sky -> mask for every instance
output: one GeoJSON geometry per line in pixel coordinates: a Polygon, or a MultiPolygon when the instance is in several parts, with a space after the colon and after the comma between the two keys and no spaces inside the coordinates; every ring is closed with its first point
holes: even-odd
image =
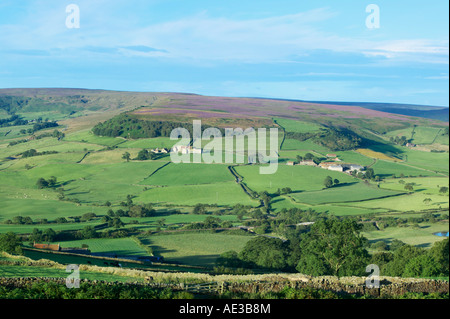
{"type": "Polygon", "coordinates": [[[404,103],[443,106],[449,106],[449,34],[448,1],[394,0],[276,0],[107,0],[0,0],[0,88],[47,87],[81,88],[132,91],[192,93],[215,96],[258,97],[326,101],[404,103]],[[74,4],[79,11],[79,27],[74,27],[76,12],[66,9],[74,4]]]}

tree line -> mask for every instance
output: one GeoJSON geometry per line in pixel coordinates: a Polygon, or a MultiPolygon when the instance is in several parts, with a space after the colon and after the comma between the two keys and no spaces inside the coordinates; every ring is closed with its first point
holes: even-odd
{"type": "Polygon", "coordinates": [[[287,240],[264,237],[256,237],[248,242],[241,252],[230,251],[221,255],[217,262],[218,266],[234,268],[261,268],[279,271],[296,272],[308,275],[317,276],[331,275],[336,276],[367,276],[365,269],[370,264],[379,265],[382,276],[421,277],[449,276],[449,249],[448,238],[434,244],[432,248],[428,250],[403,243],[399,241],[394,242],[390,251],[368,253],[368,240],[361,233],[362,225],[351,219],[341,219],[335,218],[323,218],[315,222],[310,228],[300,227],[290,233],[286,233],[287,240]]]}

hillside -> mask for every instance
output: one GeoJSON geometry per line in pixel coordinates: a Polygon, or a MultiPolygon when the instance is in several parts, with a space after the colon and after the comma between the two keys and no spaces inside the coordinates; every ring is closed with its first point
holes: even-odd
{"type": "MultiPolygon", "coordinates": [[[[411,263],[427,262],[439,252],[442,235],[448,232],[449,144],[448,123],[437,120],[383,112],[357,106],[282,100],[218,97],[176,93],[156,93],[71,89],[3,89],[0,95],[0,235],[15,234],[22,241],[25,256],[37,260],[44,258],[60,263],[75,263],[103,266],[106,260],[121,259],[124,268],[146,268],[156,271],[193,271],[212,274],[260,274],[278,272],[320,271],[319,275],[338,275],[330,266],[308,268],[303,263],[315,259],[299,260],[298,243],[320,221],[356,222],[353,231],[360,232],[363,261],[376,261],[380,252],[392,254],[392,258],[383,260],[383,268],[393,277],[449,277],[439,258],[437,267],[417,267],[411,263]],[[277,156],[277,170],[271,174],[261,174],[262,163],[251,161],[249,147],[214,150],[214,161],[210,161],[204,152],[189,154],[187,161],[176,163],[166,151],[177,142],[169,137],[173,128],[182,127],[189,131],[193,120],[200,120],[204,128],[215,127],[222,133],[225,128],[278,128],[276,154],[262,154],[268,158],[277,156]],[[66,249],[77,247],[89,249],[88,255],[61,252],[51,253],[32,249],[33,242],[55,243],[66,249]],[[396,250],[402,244],[413,252],[411,258],[394,255],[396,250]],[[258,254],[269,249],[268,255],[258,254]]],[[[346,275],[365,275],[359,264],[343,270],[346,275]]],[[[204,151],[211,146],[205,138],[200,144],[204,151]]],[[[270,142],[258,134],[257,145],[270,142]]],[[[223,137],[216,145],[226,145],[230,140],[223,137]]],[[[21,270],[25,274],[33,271],[24,266],[21,270]]]]}

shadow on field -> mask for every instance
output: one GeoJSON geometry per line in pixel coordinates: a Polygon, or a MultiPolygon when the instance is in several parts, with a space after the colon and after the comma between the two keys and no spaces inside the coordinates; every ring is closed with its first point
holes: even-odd
{"type": "Polygon", "coordinates": [[[214,266],[217,258],[220,256],[218,255],[195,255],[193,256],[185,256],[173,258],[169,258],[170,262],[175,263],[194,266],[214,266]]]}
{"type": "Polygon", "coordinates": [[[360,183],[358,182],[348,182],[344,183],[340,183],[336,185],[333,185],[332,188],[338,188],[350,186],[356,184],[360,183]]]}

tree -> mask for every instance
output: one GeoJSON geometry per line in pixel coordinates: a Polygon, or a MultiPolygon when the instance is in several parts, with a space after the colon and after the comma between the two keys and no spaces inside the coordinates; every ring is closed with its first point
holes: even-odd
{"type": "Polygon", "coordinates": [[[439,192],[440,193],[444,194],[448,192],[449,188],[447,187],[440,187],[439,192]]]}
{"type": "Polygon", "coordinates": [[[0,251],[3,251],[10,254],[22,255],[22,251],[21,244],[22,246],[22,241],[16,234],[12,232],[9,232],[4,234],[0,234],[0,251]]]}
{"type": "Polygon", "coordinates": [[[37,184],[36,182],[38,188],[41,189],[49,187],[49,185],[48,181],[43,178],[39,178],[37,182],[37,184]]]}
{"type": "Polygon", "coordinates": [[[449,274],[449,239],[447,238],[443,240],[435,243],[434,243],[428,253],[434,260],[438,265],[440,272],[439,276],[448,276],[449,274]]]}
{"type": "Polygon", "coordinates": [[[333,186],[333,181],[332,177],[328,176],[327,176],[324,181],[324,186],[327,188],[329,188],[333,186]]]}
{"type": "Polygon", "coordinates": [[[429,205],[432,200],[431,198],[425,198],[423,201],[424,204],[429,205]]]}
{"type": "Polygon", "coordinates": [[[201,203],[197,204],[196,204],[193,210],[193,214],[204,214],[206,213],[206,209],[204,204],[199,204],[201,203]]]}
{"type": "Polygon", "coordinates": [[[367,169],[364,175],[366,179],[373,179],[375,174],[374,175],[374,171],[373,168],[367,168],[367,169]]]}
{"type": "Polygon", "coordinates": [[[366,267],[369,261],[369,255],[365,247],[367,243],[367,239],[360,235],[361,226],[356,221],[348,219],[343,220],[333,219],[327,220],[319,220],[312,225],[310,232],[302,234],[300,245],[301,256],[296,268],[301,273],[312,275],[326,275],[343,276],[364,275],[366,267]]]}
{"type": "Polygon", "coordinates": [[[124,159],[128,162],[130,161],[131,157],[130,153],[129,152],[125,152],[124,154],[123,152],[122,159],[124,159]]]}
{"type": "Polygon", "coordinates": [[[340,181],[338,179],[334,179],[334,185],[336,185],[340,184],[340,181]]]}
{"type": "Polygon", "coordinates": [[[287,262],[289,254],[288,246],[280,239],[261,237],[257,237],[248,241],[243,250],[239,254],[239,259],[243,261],[251,267],[256,267],[280,270],[284,269],[288,266],[287,262]]]}
{"type": "Polygon", "coordinates": [[[413,185],[411,183],[407,183],[406,185],[405,183],[404,189],[411,192],[414,190],[413,185]]]}

